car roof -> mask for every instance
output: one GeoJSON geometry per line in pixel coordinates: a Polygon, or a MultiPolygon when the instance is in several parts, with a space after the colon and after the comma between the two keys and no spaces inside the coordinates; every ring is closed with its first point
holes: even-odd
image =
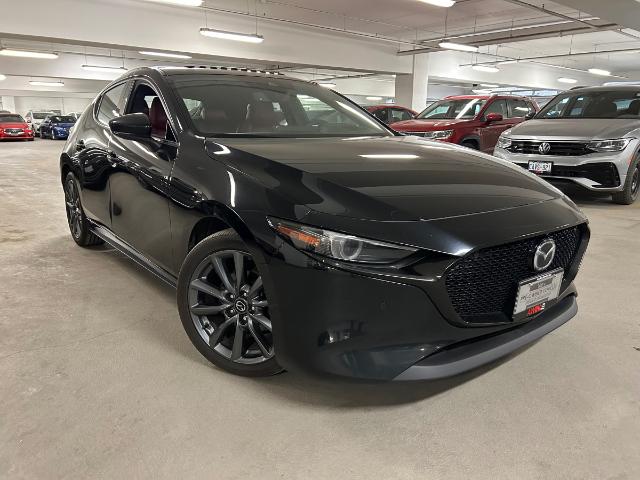
{"type": "Polygon", "coordinates": [[[468,100],[472,99],[487,100],[492,98],[503,99],[507,99],[511,98],[518,99],[528,99],[528,97],[521,96],[515,95],[503,95],[496,93],[497,94],[475,95],[454,95],[445,97],[445,99],[450,100],[468,100]]]}
{"type": "Polygon", "coordinates": [[[640,90],[640,84],[635,85],[617,85],[603,86],[581,87],[575,87],[563,93],[571,93],[578,92],[576,93],[587,92],[609,92],[613,91],[628,92],[626,91],[636,92],[640,90]]]}
{"type": "Polygon", "coordinates": [[[192,66],[163,66],[141,67],[133,69],[124,74],[121,78],[126,78],[130,76],[138,76],[157,72],[164,76],[172,76],[200,74],[211,75],[227,75],[271,78],[276,77],[291,80],[304,81],[297,78],[287,76],[279,72],[245,68],[220,66],[204,66],[194,65],[192,66]]]}

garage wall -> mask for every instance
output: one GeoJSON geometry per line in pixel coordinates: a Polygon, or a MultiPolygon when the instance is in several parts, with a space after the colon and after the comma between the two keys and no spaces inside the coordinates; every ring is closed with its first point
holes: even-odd
{"type": "Polygon", "coordinates": [[[84,110],[86,106],[90,103],[91,99],[86,98],[56,97],[40,97],[22,96],[20,97],[14,97],[15,109],[16,113],[23,114],[30,110],[58,110],[63,113],[76,112],[80,112],[84,110]]]}

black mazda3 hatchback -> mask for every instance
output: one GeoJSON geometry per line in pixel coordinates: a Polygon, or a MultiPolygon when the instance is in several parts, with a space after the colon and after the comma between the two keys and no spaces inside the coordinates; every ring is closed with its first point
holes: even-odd
{"type": "Polygon", "coordinates": [[[271,375],[287,369],[334,376],[376,380],[411,380],[440,378],[466,371],[505,355],[557,328],[578,312],[573,282],[590,237],[585,216],[561,192],[519,167],[469,149],[398,134],[342,96],[314,84],[274,74],[219,68],[155,68],[134,69],[109,85],[82,115],[68,140],[60,164],[69,226],[75,242],[83,247],[107,242],[176,288],[179,316],[193,345],[214,364],[237,375],[271,375]]]}

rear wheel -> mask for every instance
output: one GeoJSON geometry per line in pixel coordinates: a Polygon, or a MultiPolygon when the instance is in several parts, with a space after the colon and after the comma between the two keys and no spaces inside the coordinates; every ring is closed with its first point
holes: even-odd
{"type": "Polygon", "coordinates": [[[233,230],[224,230],[208,237],[194,247],[187,257],[181,269],[178,281],[178,307],[182,323],[191,341],[201,354],[217,366],[232,373],[245,376],[267,376],[276,374],[284,370],[276,363],[268,299],[263,287],[261,275],[254,260],[244,243],[233,230]]]}
{"type": "Polygon", "coordinates": [[[78,182],[73,173],[68,173],[65,179],[64,188],[67,218],[70,231],[75,242],[79,245],[84,247],[104,243],[101,239],[91,232],[90,228],[82,207],[79,192],[78,182]]]}
{"type": "Polygon", "coordinates": [[[630,165],[626,180],[622,191],[614,193],[612,196],[613,201],[618,204],[627,205],[633,204],[638,198],[640,191],[640,163],[637,157],[630,165]]]}

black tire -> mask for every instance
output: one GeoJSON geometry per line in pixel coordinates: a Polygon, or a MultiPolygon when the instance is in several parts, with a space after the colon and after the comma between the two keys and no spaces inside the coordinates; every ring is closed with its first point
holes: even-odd
{"type": "Polygon", "coordinates": [[[74,174],[70,172],[65,177],[64,189],[66,206],[65,206],[70,232],[75,242],[80,246],[85,247],[102,244],[104,241],[91,232],[89,224],[83,211],[79,194],[79,184],[74,174]]]}
{"type": "MultiPolygon", "coordinates": [[[[234,361],[223,353],[231,348],[225,347],[223,342],[232,343],[235,350],[235,335],[238,331],[242,332],[240,345],[247,344],[246,351],[250,355],[250,346],[256,336],[252,337],[255,327],[239,326],[238,322],[240,309],[236,312],[238,316],[232,317],[228,308],[233,308],[233,304],[229,304],[224,311],[213,314],[200,315],[194,314],[192,305],[194,292],[192,285],[195,280],[205,278],[209,281],[209,277],[201,277],[200,269],[216,255],[223,255],[231,252],[245,255],[242,266],[252,270],[257,278],[261,278],[245,244],[233,230],[225,230],[207,237],[195,246],[188,254],[180,270],[177,288],[177,300],[180,317],[184,328],[192,343],[205,358],[218,367],[236,375],[252,377],[261,377],[274,375],[283,371],[271,349],[271,356],[264,355],[256,357],[256,363],[246,364],[237,361],[245,361],[244,357],[234,361]],[[220,329],[219,338],[225,338],[214,343],[213,347],[209,345],[220,329]],[[210,342],[205,341],[206,334],[210,335],[210,342]],[[226,323],[232,326],[223,328],[226,323]],[[206,326],[211,330],[205,331],[206,326]]],[[[198,308],[206,308],[221,301],[200,292],[197,301],[198,308]],[[212,300],[211,304],[203,305],[206,301],[200,296],[212,300]]],[[[237,276],[230,275],[229,278],[236,284],[237,276]]],[[[262,288],[261,294],[265,304],[268,304],[262,288]]],[[[243,274],[242,277],[249,280],[249,274],[243,274]]],[[[265,330],[271,341],[270,332],[265,330]]],[[[222,284],[217,293],[223,290],[222,284]]],[[[234,302],[233,297],[228,302],[234,302]]]]}
{"type": "Polygon", "coordinates": [[[623,205],[629,205],[634,203],[638,198],[640,191],[640,168],[639,157],[636,157],[630,164],[625,183],[622,191],[612,194],[612,198],[615,203],[623,205]]]}
{"type": "Polygon", "coordinates": [[[41,139],[45,139],[45,136],[43,131],[41,129],[39,132],[39,135],[41,139]]]}
{"type": "Polygon", "coordinates": [[[461,146],[476,150],[479,150],[479,146],[477,142],[473,140],[463,140],[465,141],[461,142],[461,146]]]}

